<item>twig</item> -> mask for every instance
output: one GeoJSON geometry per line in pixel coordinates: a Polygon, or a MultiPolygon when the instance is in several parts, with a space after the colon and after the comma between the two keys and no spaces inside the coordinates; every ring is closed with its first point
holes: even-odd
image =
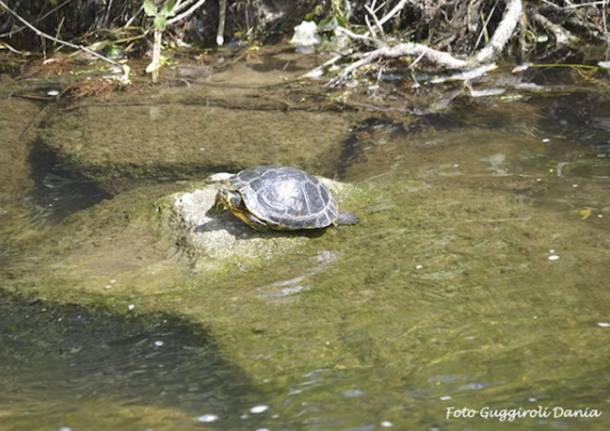
{"type": "MultiPolygon", "coordinates": [[[[161,50],[162,38],[164,29],[160,29],[155,25],[153,36],[153,46],[151,63],[146,68],[146,72],[151,74],[151,78],[153,83],[157,82],[161,65],[161,50]]],[[[183,12],[174,16],[166,21],[166,25],[169,26],[174,24],[193,14],[196,10],[204,4],[206,0],[198,0],[195,4],[193,0],[187,0],[183,2],[179,1],[174,5],[173,12],[187,9],[183,12]]],[[[224,41],[220,40],[220,44],[224,41]]],[[[222,10],[220,14],[224,13],[222,10]]],[[[222,0],[223,4],[226,3],[222,0]]]]}
{"type": "Polygon", "coordinates": [[[404,8],[408,0],[401,0],[397,5],[386,14],[383,18],[379,20],[380,25],[384,24],[391,19],[404,8]]]}
{"type": "Polygon", "coordinates": [[[602,6],[602,13],[603,21],[602,19],[604,33],[608,33],[607,26],[607,1],[605,1],[602,6]]]}
{"type": "Polygon", "coordinates": [[[151,78],[153,83],[156,83],[158,79],[161,59],[161,49],[162,35],[162,31],[155,27],[153,34],[153,42],[152,59],[151,63],[147,66],[146,71],[151,73],[151,78]]]}
{"type": "Polygon", "coordinates": [[[349,20],[351,18],[352,12],[352,7],[350,1],[351,0],[344,0],[344,6],[343,15],[345,16],[346,20],[349,20]]]}
{"type": "MultiPolygon", "coordinates": [[[[44,19],[55,12],[60,9],[65,5],[74,0],[65,0],[64,2],[53,8],[46,13],[40,17],[36,18],[33,22],[35,23],[40,21],[44,19]]],[[[19,32],[20,32],[26,28],[28,28],[27,26],[23,25],[23,26],[5,33],[0,34],[0,37],[4,37],[11,36],[19,32]]]]}
{"type": "Polygon", "coordinates": [[[533,16],[534,20],[544,27],[548,31],[552,33],[558,45],[572,45],[579,40],[571,32],[559,25],[554,23],[540,13],[534,13],[533,16]]]}
{"type": "Polygon", "coordinates": [[[104,26],[107,27],[109,22],[110,14],[112,8],[113,2],[113,0],[108,0],[108,3],[106,8],[106,12],[104,18],[104,26]]]}
{"type": "Polygon", "coordinates": [[[421,59],[425,56],[425,52],[422,52],[408,67],[409,69],[413,69],[414,68],[416,64],[418,64],[421,59]]]}
{"type": "Polygon", "coordinates": [[[167,21],[167,25],[171,25],[189,16],[193,13],[201,6],[205,3],[206,0],[199,0],[187,10],[184,12],[180,14],[175,16],[167,21]]]}
{"type": "Polygon", "coordinates": [[[27,21],[6,5],[5,1],[0,0],[0,5],[21,22],[36,34],[41,37],[66,46],[70,47],[74,49],[81,50],[102,60],[114,65],[122,67],[125,66],[94,51],[91,50],[84,46],[75,44],[59,39],[48,34],[43,32],[35,27],[27,21]]]}
{"type": "Polygon", "coordinates": [[[124,29],[129,27],[133,22],[137,16],[141,13],[144,8],[143,4],[138,10],[126,23],[123,27],[124,29]]]}
{"type": "Polygon", "coordinates": [[[321,65],[303,75],[299,77],[300,79],[305,78],[319,78],[323,73],[325,68],[331,66],[344,57],[341,55],[336,55],[321,65]]]}
{"type": "Polygon", "coordinates": [[[481,0],[470,0],[467,10],[467,27],[470,32],[476,32],[478,27],[477,23],[478,19],[478,16],[476,12],[479,8],[481,0]]]}
{"type": "Polygon", "coordinates": [[[595,1],[586,3],[574,4],[568,5],[563,7],[564,10],[573,9],[590,6],[605,5],[608,3],[608,0],[603,0],[599,1],[595,1]]]}
{"type": "Polygon", "coordinates": [[[336,32],[342,33],[354,40],[359,40],[365,42],[370,43],[379,47],[383,43],[377,39],[375,39],[369,36],[369,32],[362,34],[358,34],[351,31],[343,27],[337,27],[336,32]]]}
{"type": "Polygon", "coordinates": [[[175,12],[179,12],[190,6],[196,0],[188,0],[184,1],[178,0],[178,1],[175,6],[174,10],[175,12]]]}
{"type": "Polygon", "coordinates": [[[370,6],[366,5],[364,5],[364,7],[369,14],[370,14],[374,21],[381,34],[382,38],[385,38],[385,33],[381,24],[374,11],[370,6]]]}
{"type": "Polygon", "coordinates": [[[429,81],[434,84],[436,84],[445,82],[450,81],[468,81],[480,77],[488,72],[497,68],[497,65],[493,63],[489,64],[486,64],[472,69],[447,76],[435,78],[429,81]]]}
{"type": "MultiPolygon", "coordinates": [[[[56,38],[59,38],[61,31],[61,29],[65,20],[65,17],[62,17],[57,27],[57,29],[55,35],[56,38]]],[[[62,48],[58,48],[57,50],[56,48],[56,52],[57,52],[62,48]]],[[[55,46],[54,47],[55,49],[55,46]]]]}
{"type": "Polygon", "coordinates": [[[218,25],[216,41],[218,46],[222,46],[224,42],[224,30],[225,24],[226,4],[226,0],[219,0],[219,21],[218,25]]]}
{"type": "Polygon", "coordinates": [[[376,7],[374,3],[371,7],[374,11],[376,15],[377,13],[377,12],[386,6],[386,2],[384,1],[376,7]]]}
{"type": "Polygon", "coordinates": [[[477,49],[482,38],[483,34],[487,32],[487,27],[495,11],[495,9],[497,5],[497,1],[496,1],[493,6],[488,16],[483,25],[483,27],[478,37],[474,46],[474,49],[477,49]]]}
{"type": "Polygon", "coordinates": [[[513,33],[520,19],[523,9],[522,0],[510,0],[507,4],[505,13],[501,21],[488,44],[476,54],[475,59],[476,63],[480,64],[490,62],[501,52],[513,33]]]}
{"type": "Polygon", "coordinates": [[[326,86],[331,87],[337,86],[345,80],[357,69],[371,63],[380,58],[396,58],[406,56],[424,56],[434,63],[445,66],[451,69],[461,69],[468,65],[467,61],[458,59],[447,53],[430,48],[422,44],[406,42],[392,47],[387,46],[368,53],[361,59],[346,67],[340,75],[327,83],[326,86]]]}
{"type": "Polygon", "coordinates": [[[31,54],[28,52],[23,52],[16,49],[9,45],[8,43],[0,41],[0,47],[4,47],[15,54],[22,55],[26,56],[31,54]]]}
{"type": "MultiPolygon", "coordinates": [[[[523,5],[521,0],[508,0],[504,15],[491,39],[485,47],[467,59],[461,59],[445,52],[433,49],[423,44],[407,42],[392,47],[385,46],[364,54],[362,58],[345,67],[341,74],[327,83],[326,87],[336,87],[345,81],[356,70],[381,58],[396,58],[406,56],[418,56],[417,61],[424,57],[436,64],[450,69],[466,71],[481,71],[486,72],[493,62],[502,50],[512,35],[522,15],[523,5]]],[[[406,0],[398,3],[380,22],[382,24],[396,14],[406,5],[406,0]]]]}
{"type": "Polygon", "coordinates": [[[369,15],[365,15],[364,18],[366,24],[368,29],[368,32],[365,34],[369,34],[375,38],[377,38],[377,35],[375,30],[372,25],[368,16],[369,15]]]}

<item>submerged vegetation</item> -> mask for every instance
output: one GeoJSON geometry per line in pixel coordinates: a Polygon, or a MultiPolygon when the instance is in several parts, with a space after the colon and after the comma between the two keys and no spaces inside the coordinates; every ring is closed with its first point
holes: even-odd
{"type": "MultiPolygon", "coordinates": [[[[608,410],[610,211],[610,100],[607,75],[607,1],[433,0],[175,0],[152,1],[0,0],[0,346],[0,428],[10,430],[200,430],[491,429],[504,418],[450,418],[452,405],[480,412],[558,408],[608,410]],[[332,180],[340,208],[355,212],[360,221],[355,226],[309,232],[256,232],[229,214],[207,217],[218,187],[212,174],[271,164],[293,166],[332,180]]],[[[610,415],[598,417],[514,418],[515,429],[610,429],[610,415]]]]}

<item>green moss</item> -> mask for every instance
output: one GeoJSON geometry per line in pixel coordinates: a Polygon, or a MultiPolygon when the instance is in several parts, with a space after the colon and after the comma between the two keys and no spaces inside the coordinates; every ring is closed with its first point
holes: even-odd
{"type": "Polygon", "coordinates": [[[245,115],[243,110],[160,102],[156,105],[122,104],[117,101],[111,105],[84,106],[59,113],[51,118],[47,127],[40,131],[41,141],[56,153],[62,161],[73,170],[97,182],[109,190],[124,190],[132,180],[188,178],[197,179],[211,173],[224,170],[235,171],[257,164],[290,164],[321,172],[339,156],[335,143],[343,138],[348,124],[343,116],[332,113],[304,112],[268,112],[264,110],[251,110],[245,115]],[[268,125],[261,129],[260,124],[268,125]],[[316,129],[315,135],[309,132],[316,129]]]}
{"type": "MultiPolygon", "coordinates": [[[[358,225],[328,229],[319,236],[308,236],[267,259],[233,257],[206,267],[193,265],[195,253],[168,232],[171,194],[201,185],[184,183],[135,188],[72,216],[58,224],[24,228],[24,221],[4,222],[19,248],[13,258],[4,258],[0,278],[6,288],[61,303],[96,304],[128,316],[161,312],[180,316],[209,331],[224,357],[239,367],[260,388],[283,417],[312,420],[323,429],[347,429],[380,420],[392,420],[398,429],[419,429],[435,424],[456,426],[443,420],[446,404],[439,399],[450,395],[454,402],[476,408],[491,404],[501,407],[522,407],[528,398],[603,407],[607,385],[600,370],[607,369],[608,347],[598,322],[607,322],[609,266],[607,188],[603,178],[574,177],[566,178],[548,175],[546,149],[538,137],[500,129],[430,130],[393,136],[381,127],[362,134],[360,150],[344,164],[346,178],[357,186],[340,203],[360,218],[358,225]],[[586,220],[579,213],[580,206],[593,209],[586,220]],[[561,257],[557,262],[548,260],[551,249],[561,257]],[[186,260],[176,250],[186,250],[186,260]]],[[[123,140],[113,136],[112,152],[140,159],[133,165],[108,163],[90,171],[106,180],[131,176],[159,175],[157,158],[174,152],[177,158],[191,158],[176,146],[143,148],[128,142],[147,121],[142,107],[123,140]]],[[[263,131],[257,131],[256,145],[217,152],[228,160],[255,153],[249,163],[264,155],[263,131]]],[[[95,113],[94,106],[57,122],[75,128],[80,115],[95,113]]],[[[336,166],[336,138],[323,152],[330,166],[336,166]]],[[[598,160],[591,169],[569,171],[586,175],[603,172],[604,162],[598,160]]],[[[99,161],[113,155],[102,147],[86,149],[99,161]]],[[[79,148],[74,147],[74,167],[85,167],[79,148]]],[[[53,141],[61,153],[63,136],[58,132],[53,141]]],[[[177,115],[196,111],[171,107],[177,115]]],[[[69,136],[71,146],[79,140],[72,129],[69,136]]],[[[489,427],[481,421],[458,425],[489,427]]],[[[186,150],[196,148],[191,135],[186,150]]],[[[106,142],[84,139],[83,145],[106,142]]],[[[513,120],[525,121],[515,111],[513,120]]]]}

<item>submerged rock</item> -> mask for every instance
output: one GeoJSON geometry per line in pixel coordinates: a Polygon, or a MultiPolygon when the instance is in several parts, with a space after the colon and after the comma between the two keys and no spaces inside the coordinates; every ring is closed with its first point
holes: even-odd
{"type": "MultiPolygon", "coordinates": [[[[174,239],[179,254],[186,257],[197,270],[209,270],[220,269],[227,260],[239,259],[242,269],[250,264],[254,264],[261,259],[270,259],[281,253],[304,244],[310,236],[320,234],[322,230],[287,232],[257,232],[236,218],[227,211],[217,216],[211,216],[206,213],[213,206],[217,192],[222,183],[213,179],[226,179],[229,174],[216,174],[211,177],[212,181],[193,191],[174,194],[169,199],[169,212],[165,219],[168,232],[174,239]]],[[[339,202],[348,195],[352,187],[346,184],[324,178],[319,178],[333,193],[339,202]]]]}
{"type": "MultiPolygon", "coordinates": [[[[34,138],[30,132],[32,124],[36,122],[41,111],[41,107],[27,100],[12,97],[9,92],[13,91],[17,92],[21,88],[0,88],[0,225],[0,259],[9,254],[17,245],[20,239],[27,237],[30,231],[28,225],[31,216],[32,208],[31,201],[28,197],[39,179],[38,172],[32,172],[32,142],[34,138]]],[[[47,209],[39,207],[34,209],[41,213],[47,209]]]]}
{"type": "Polygon", "coordinates": [[[0,94],[0,140],[2,144],[2,156],[0,160],[0,201],[21,201],[25,193],[31,189],[33,184],[30,166],[30,149],[29,142],[33,137],[27,132],[41,108],[33,103],[25,100],[7,97],[0,94]]]}
{"type": "Polygon", "coordinates": [[[199,104],[175,103],[151,103],[149,99],[141,104],[88,105],[62,112],[50,119],[46,128],[40,131],[41,141],[58,155],[60,161],[73,170],[97,182],[107,191],[116,192],[133,187],[134,180],[147,180],[197,178],[224,169],[238,170],[256,164],[285,164],[306,168],[314,168],[318,171],[330,168],[340,155],[340,144],[349,126],[346,117],[335,113],[292,111],[285,112],[258,110],[230,109],[199,104]]]}

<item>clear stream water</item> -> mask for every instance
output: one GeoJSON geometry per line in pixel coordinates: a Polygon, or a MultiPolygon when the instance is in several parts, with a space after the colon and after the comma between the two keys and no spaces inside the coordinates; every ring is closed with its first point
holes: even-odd
{"type": "MultiPolygon", "coordinates": [[[[513,429],[606,430],[610,422],[610,97],[592,88],[531,93],[514,90],[508,95],[475,99],[459,96],[448,108],[425,115],[364,109],[315,164],[297,158],[293,163],[355,185],[359,191],[346,203],[362,220],[356,227],[332,230],[308,240],[306,246],[244,271],[235,269],[211,281],[190,272],[181,262],[171,261],[160,271],[142,245],[105,247],[105,240],[115,241],[111,223],[131,217],[114,209],[121,201],[148,202],[184,186],[180,176],[123,181],[118,192],[82,173],[44,145],[31,125],[32,119],[52,115],[57,106],[8,96],[13,91],[41,92],[39,83],[17,85],[5,79],[0,117],[3,166],[0,208],[0,430],[363,430],[397,429],[446,430],[513,429]],[[142,252],[137,272],[126,262],[142,252]],[[534,418],[509,418],[514,411],[539,416],[534,418]],[[577,410],[586,416],[602,416],[571,418],[569,413],[577,410]]],[[[286,70],[284,62],[265,60],[255,76],[286,70]]],[[[296,88],[286,100],[298,100],[308,89],[296,88]]],[[[286,123],[285,110],[266,109],[286,123]]],[[[227,92],[233,87],[226,75],[221,82],[227,92]]],[[[263,98],[267,87],[253,87],[263,98]]],[[[264,150],[253,142],[252,153],[264,150]]],[[[270,125],[260,124],[262,136],[270,125]]]]}

